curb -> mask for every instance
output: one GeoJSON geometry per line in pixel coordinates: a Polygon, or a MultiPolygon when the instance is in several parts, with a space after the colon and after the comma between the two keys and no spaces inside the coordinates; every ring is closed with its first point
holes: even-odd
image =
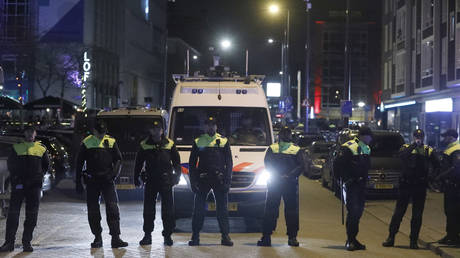
{"type": "MultiPolygon", "coordinates": [[[[430,250],[434,253],[441,256],[443,258],[454,258],[459,257],[454,255],[453,255],[446,251],[447,248],[442,248],[446,246],[441,246],[438,244],[434,242],[427,242],[423,240],[419,237],[418,243],[425,248],[430,250]]],[[[389,223],[381,219],[366,209],[365,208],[365,212],[378,220],[382,222],[386,225],[389,225],[389,223]]],[[[405,232],[399,231],[398,234],[401,234],[407,237],[410,237],[405,232]]]]}

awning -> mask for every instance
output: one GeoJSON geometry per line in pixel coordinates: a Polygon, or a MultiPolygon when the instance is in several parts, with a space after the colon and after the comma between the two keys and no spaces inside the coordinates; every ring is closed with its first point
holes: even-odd
{"type": "Polygon", "coordinates": [[[23,105],[14,99],[7,97],[1,96],[0,99],[0,109],[5,110],[11,110],[22,109],[23,105]]]}
{"type": "Polygon", "coordinates": [[[62,99],[62,104],[63,110],[65,113],[70,113],[76,111],[76,107],[80,106],[78,105],[65,99],[63,99],[59,98],[59,97],[48,96],[43,98],[32,101],[24,105],[24,108],[30,110],[37,110],[48,109],[48,108],[52,109],[56,109],[61,108],[61,101],[62,99]]]}

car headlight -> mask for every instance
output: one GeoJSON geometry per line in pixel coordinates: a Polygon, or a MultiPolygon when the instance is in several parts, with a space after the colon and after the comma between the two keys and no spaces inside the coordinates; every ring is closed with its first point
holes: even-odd
{"type": "Polygon", "coordinates": [[[182,174],[181,173],[180,179],[178,185],[187,185],[187,182],[184,175],[182,174]]]}
{"type": "Polygon", "coordinates": [[[264,186],[268,184],[267,183],[270,177],[270,172],[266,170],[265,170],[261,172],[258,176],[256,183],[256,185],[260,186],[264,186]]]}

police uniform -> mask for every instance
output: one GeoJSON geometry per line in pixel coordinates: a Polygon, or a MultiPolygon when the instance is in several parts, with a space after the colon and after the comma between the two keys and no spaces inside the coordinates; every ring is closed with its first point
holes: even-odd
{"type": "Polygon", "coordinates": [[[141,185],[138,180],[145,162],[145,170],[142,174],[143,181],[145,182],[144,201],[144,210],[143,214],[144,222],[143,229],[147,237],[141,241],[141,245],[151,244],[151,233],[154,227],[156,198],[159,192],[161,199],[161,207],[163,226],[163,236],[169,240],[172,233],[175,227],[175,219],[173,205],[173,201],[172,186],[177,183],[181,173],[180,160],[179,154],[173,141],[165,137],[161,138],[160,142],[156,142],[150,137],[140,142],[140,149],[137,153],[135,161],[135,171],[134,176],[136,185],[141,185]]]}
{"type": "Polygon", "coordinates": [[[216,213],[222,237],[222,243],[230,243],[228,240],[229,229],[228,212],[227,208],[228,198],[228,192],[230,187],[232,174],[232,158],[230,146],[227,139],[216,132],[214,135],[204,134],[195,140],[193,144],[189,160],[190,172],[190,181],[192,189],[194,192],[194,208],[192,220],[192,229],[193,233],[192,240],[188,243],[191,245],[199,244],[199,233],[202,228],[206,211],[205,212],[206,200],[209,192],[212,188],[216,203],[216,213]]]}
{"type": "Polygon", "coordinates": [[[102,239],[99,239],[102,232],[102,228],[100,224],[101,218],[99,201],[100,201],[101,194],[106,204],[106,210],[107,222],[112,240],[112,247],[117,246],[114,242],[119,242],[120,228],[120,218],[118,204],[118,197],[116,192],[114,180],[118,175],[118,171],[115,171],[115,164],[122,160],[122,156],[114,138],[105,134],[101,140],[94,135],[90,135],[84,139],[79,151],[77,159],[77,168],[76,172],[77,184],[77,189],[81,187],[81,181],[82,176],[86,185],[88,218],[91,231],[96,237],[95,241],[92,245],[93,248],[102,247],[102,239]],[[86,172],[81,171],[86,160],[86,172]]]}
{"type": "Polygon", "coordinates": [[[43,178],[44,174],[48,171],[50,163],[48,153],[46,147],[39,142],[22,142],[13,145],[13,150],[8,159],[7,164],[10,174],[11,186],[12,188],[6,225],[5,244],[0,251],[12,251],[14,247],[15,236],[18,227],[21,204],[25,199],[25,211],[26,209],[22,242],[24,246],[24,251],[33,251],[30,242],[32,239],[33,232],[37,222],[43,178]],[[8,248],[7,244],[10,244],[10,248],[8,248]]]}
{"type": "Polygon", "coordinates": [[[285,215],[287,230],[287,234],[289,238],[289,245],[294,246],[299,246],[296,239],[299,228],[299,209],[298,186],[298,178],[304,169],[304,158],[303,153],[300,148],[291,142],[285,142],[281,141],[271,145],[266,154],[264,159],[265,167],[270,173],[271,176],[267,184],[267,192],[264,217],[263,222],[263,237],[258,243],[259,246],[271,246],[271,241],[270,236],[276,227],[281,198],[283,198],[285,207],[285,215]]]}
{"type": "Polygon", "coordinates": [[[460,172],[460,143],[457,141],[449,144],[443,153],[441,171],[447,172],[447,175],[443,176],[444,207],[446,218],[446,236],[438,242],[444,244],[460,244],[460,172]]]}
{"type": "Polygon", "coordinates": [[[412,216],[411,223],[410,246],[413,249],[418,249],[417,242],[422,223],[422,218],[426,197],[426,191],[428,184],[428,175],[430,163],[437,168],[437,163],[432,148],[426,145],[419,146],[415,143],[411,144],[404,144],[401,148],[399,153],[404,165],[404,170],[400,178],[399,193],[399,197],[397,201],[396,206],[389,228],[389,237],[382,245],[387,247],[394,245],[394,239],[396,234],[399,230],[400,225],[408,206],[410,200],[412,200],[412,216]]]}
{"type": "Polygon", "coordinates": [[[360,243],[355,239],[359,231],[359,222],[364,210],[366,187],[368,175],[368,171],[370,167],[370,157],[371,150],[369,146],[357,138],[356,138],[345,143],[341,146],[339,154],[334,165],[334,170],[342,179],[346,196],[345,200],[347,211],[346,225],[347,237],[347,248],[350,250],[365,249],[365,246],[360,243]],[[354,247],[350,248],[348,247],[352,244],[354,247]]]}

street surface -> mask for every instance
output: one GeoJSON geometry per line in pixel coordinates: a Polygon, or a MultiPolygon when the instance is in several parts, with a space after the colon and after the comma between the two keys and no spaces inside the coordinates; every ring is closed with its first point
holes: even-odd
{"type": "MultiPolygon", "coordinates": [[[[288,246],[283,212],[281,212],[277,229],[272,239],[272,247],[257,247],[256,243],[260,236],[257,230],[257,221],[238,218],[231,219],[231,237],[235,243],[235,247],[225,247],[220,245],[220,236],[215,218],[206,218],[204,231],[201,235],[201,247],[189,247],[187,243],[191,234],[191,219],[182,219],[177,221],[177,233],[173,234],[174,244],[171,248],[163,246],[161,218],[156,220],[152,246],[140,247],[138,242],[142,237],[142,202],[124,202],[120,204],[122,239],[129,242],[129,247],[122,249],[111,249],[107,226],[105,220],[104,208],[102,204],[104,248],[91,250],[90,243],[93,239],[86,218],[86,204],[75,195],[69,180],[61,182],[58,188],[49,193],[43,198],[40,209],[39,220],[32,244],[35,250],[32,254],[22,253],[21,239],[22,233],[22,224],[19,229],[16,248],[14,252],[6,254],[5,257],[195,257],[333,257],[438,257],[433,251],[427,249],[415,250],[408,249],[409,239],[407,234],[398,234],[395,248],[385,248],[380,245],[387,235],[388,229],[386,216],[391,216],[395,201],[371,201],[366,205],[369,210],[365,212],[362,219],[358,239],[368,247],[366,251],[347,252],[344,248],[345,238],[345,227],[341,225],[340,201],[329,191],[316,182],[303,177],[300,180],[300,230],[298,239],[301,246],[296,248],[288,246]]],[[[444,218],[431,218],[432,214],[438,214],[443,202],[434,200],[439,206],[430,206],[431,201],[427,205],[426,220],[439,219],[439,229],[422,228],[422,233],[427,232],[433,236],[433,242],[443,232],[444,218]]],[[[5,229],[5,222],[3,218],[0,222],[0,235],[3,239],[5,229]]],[[[403,232],[408,226],[406,218],[402,226],[403,232]]],[[[436,193],[435,199],[441,195],[436,193]]]]}

